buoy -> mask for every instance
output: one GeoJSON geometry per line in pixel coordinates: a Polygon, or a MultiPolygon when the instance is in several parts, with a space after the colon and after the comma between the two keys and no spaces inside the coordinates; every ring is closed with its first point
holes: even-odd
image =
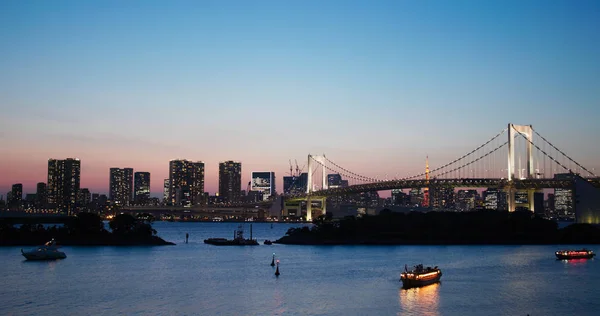
{"type": "Polygon", "coordinates": [[[275,272],[275,276],[279,277],[278,276],[280,275],[279,268],[279,259],[277,262],[277,267],[275,272]]]}
{"type": "Polygon", "coordinates": [[[275,258],[274,260],[275,256],[275,253],[273,253],[273,258],[272,259],[271,266],[275,266],[275,258]]]}

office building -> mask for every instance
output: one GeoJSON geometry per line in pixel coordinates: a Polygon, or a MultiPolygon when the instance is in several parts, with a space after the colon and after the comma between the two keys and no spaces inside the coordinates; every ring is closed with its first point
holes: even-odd
{"type": "Polygon", "coordinates": [[[114,205],[119,206],[126,206],[130,205],[132,201],[133,185],[133,168],[110,168],[110,183],[109,198],[114,205]]]}
{"type": "Polygon", "coordinates": [[[74,210],[77,201],[77,197],[80,187],[80,177],[81,163],[79,159],[68,158],[64,160],[50,159],[48,161],[48,174],[47,189],[48,205],[60,212],[66,212],[70,215],[74,210]]]}
{"type": "Polygon", "coordinates": [[[171,160],[169,164],[169,198],[167,204],[187,207],[191,207],[193,205],[204,204],[203,194],[204,192],[204,186],[205,166],[203,161],[194,162],[186,160],[171,160]]]}
{"type": "Polygon", "coordinates": [[[219,196],[223,198],[226,203],[236,203],[240,201],[241,185],[241,162],[227,161],[219,163],[219,196]]]}
{"type": "MultiPolygon", "coordinates": [[[[268,200],[275,192],[275,172],[251,172],[251,191],[260,191],[263,200],[268,200]]],[[[249,196],[251,194],[248,192],[249,196]]]]}
{"type": "Polygon", "coordinates": [[[134,177],[134,205],[147,205],[150,200],[150,172],[135,172],[134,177]]]}

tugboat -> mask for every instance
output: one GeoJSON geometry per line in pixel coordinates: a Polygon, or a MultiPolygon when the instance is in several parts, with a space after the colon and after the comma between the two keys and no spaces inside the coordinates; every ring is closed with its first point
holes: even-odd
{"type": "Polygon", "coordinates": [[[250,239],[245,239],[243,235],[243,229],[242,225],[239,225],[237,230],[234,231],[234,239],[230,240],[223,238],[209,238],[204,240],[204,243],[209,244],[220,246],[248,246],[259,245],[258,241],[252,238],[252,225],[250,225],[250,239]]]}
{"type": "Polygon", "coordinates": [[[560,250],[555,252],[556,257],[559,259],[567,259],[565,260],[572,259],[588,259],[593,258],[596,254],[592,251],[584,248],[580,250],[560,250]]]}
{"type": "Polygon", "coordinates": [[[405,271],[401,273],[400,281],[403,283],[403,287],[406,288],[418,287],[427,285],[435,283],[439,281],[442,275],[441,270],[436,266],[432,268],[428,267],[424,268],[422,264],[419,264],[409,271],[405,264],[405,271]]]}

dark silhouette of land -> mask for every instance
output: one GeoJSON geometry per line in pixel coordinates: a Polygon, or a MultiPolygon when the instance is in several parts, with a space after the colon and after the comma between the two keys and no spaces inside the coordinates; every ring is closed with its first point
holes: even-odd
{"type": "Polygon", "coordinates": [[[385,209],[379,215],[356,218],[352,216],[336,221],[322,216],[312,222],[316,224],[311,228],[306,227],[289,229],[285,236],[274,242],[284,244],[327,245],[356,244],[389,245],[414,244],[440,244],[444,245],[457,244],[600,244],[600,228],[586,224],[573,224],[558,230],[558,223],[534,216],[528,211],[507,212],[489,211],[465,212],[428,212],[394,213],[385,209]]]}
{"type": "Polygon", "coordinates": [[[61,245],[94,246],[150,245],[174,245],[174,243],[168,242],[157,236],[151,225],[152,219],[141,220],[128,214],[121,214],[114,217],[109,223],[110,231],[106,229],[102,220],[97,214],[89,213],[80,213],[65,221],[63,226],[44,227],[44,225],[26,223],[17,228],[13,223],[7,220],[0,220],[0,246],[35,245],[40,245],[54,238],[61,245]]]}

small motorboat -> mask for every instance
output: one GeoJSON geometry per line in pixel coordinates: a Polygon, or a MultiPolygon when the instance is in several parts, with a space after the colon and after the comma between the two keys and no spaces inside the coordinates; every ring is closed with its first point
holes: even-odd
{"type": "Polygon", "coordinates": [[[412,270],[408,270],[408,268],[405,264],[405,271],[401,273],[400,281],[403,283],[404,288],[418,287],[427,285],[435,283],[439,281],[442,275],[441,271],[437,266],[433,267],[428,267],[424,268],[422,264],[420,264],[415,266],[412,270]]]}
{"type": "Polygon", "coordinates": [[[63,252],[58,250],[58,245],[57,247],[56,242],[53,238],[52,240],[46,243],[42,246],[40,246],[29,251],[25,251],[21,250],[22,255],[28,260],[51,260],[62,259],[66,258],[66,254],[63,252]]]}
{"type": "Polygon", "coordinates": [[[559,259],[588,259],[592,258],[596,255],[593,251],[585,249],[577,250],[560,250],[555,252],[556,257],[559,259]]]}
{"type": "Polygon", "coordinates": [[[267,245],[272,245],[272,241],[271,241],[267,239],[267,240],[264,241],[264,244],[267,245]]]}

